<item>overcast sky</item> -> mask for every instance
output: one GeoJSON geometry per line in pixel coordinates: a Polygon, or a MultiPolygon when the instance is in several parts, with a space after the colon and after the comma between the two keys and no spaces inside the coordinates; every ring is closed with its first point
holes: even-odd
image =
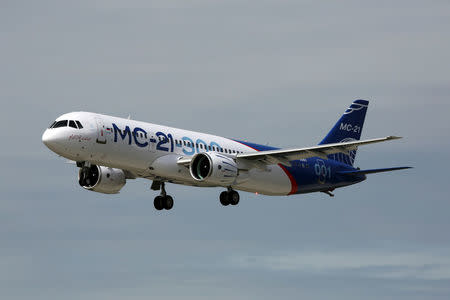
{"type": "Polygon", "coordinates": [[[300,299],[450,299],[450,203],[447,188],[449,176],[450,114],[450,3],[446,1],[187,1],[102,0],[92,1],[0,1],[0,79],[1,121],[0,268],[0,299],[300,299]],[[355,165],[370,168],[410,165],[415,169],[370,176],[365,183],[337,190],[335,199],[322,194],[270,197],[242,192],[238,207],[221,207],[218,198],[221,189],[204,189],[167,185],[176,202],[173,211],[157,212],[153,207],[155,192],[149,190],[151,181],[130,180],[119,195],[104,195],[83,190],[77,184],[77,169],[48,150],[41,142],[42,131],[59,115],[76,110],[92,111],[222,135],[280,147],[311,146],[321,140],[351,102],[359,98],[371,100],[362,138],[401,135],[405,139],[359,149],[355,165]]]}

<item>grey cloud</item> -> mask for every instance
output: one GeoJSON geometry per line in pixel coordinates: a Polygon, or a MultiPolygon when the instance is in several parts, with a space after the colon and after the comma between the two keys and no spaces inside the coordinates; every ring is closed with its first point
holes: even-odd
{"type": "Polygon", "coordinates": [[[269,255],[264,254],[255,256],[249,255],[234,256],[230,258],[231,264],[239,268],[244,268],[267,269],[275,271],[283,271],[319,274],[342,274],[355,273],[362,277],[392,279],[398,280],[405,279],[442,280],[450,280],[450,260],[446,254],[447,250],[441,249],[442,253],[415,253],[408,250],[393,253],[374,250],[374,249],[359,251],[340,251],[336,252],[332,251],[325,252],[321,251],[308,251],[292,253],[277,253],[269,255]]]}

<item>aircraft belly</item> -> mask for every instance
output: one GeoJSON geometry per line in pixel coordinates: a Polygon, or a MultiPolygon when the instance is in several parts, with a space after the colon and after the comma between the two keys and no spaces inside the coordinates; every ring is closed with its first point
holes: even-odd
{"type": "Polygon", "coordinates": [[[276,165],[268,166],[268,171],[263,171],[259,169],[254,168],[248,171],[248,177],[241,183],[236,184],[238,185],[233,185],[233,189],[234,188],[245,191],[258,193],[268,195],[286,195],[290,193],[292,186],[289,178],[280,166],[276,165]]]}

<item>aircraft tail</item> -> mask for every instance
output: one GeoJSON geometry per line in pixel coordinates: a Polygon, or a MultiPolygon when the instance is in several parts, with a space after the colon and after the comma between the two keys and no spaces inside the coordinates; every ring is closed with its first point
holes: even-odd
{"type": "MultiPolygon", "coordinates": [[[[323,140],[318,145],[345,142],[360,140],[369,101],[360,99],[354,101],[323,140]]],[[[328,155],[328,158],[353,166],[356,154],[356,150],[352,150],[348,154],[340,153],[328,155]]]]}

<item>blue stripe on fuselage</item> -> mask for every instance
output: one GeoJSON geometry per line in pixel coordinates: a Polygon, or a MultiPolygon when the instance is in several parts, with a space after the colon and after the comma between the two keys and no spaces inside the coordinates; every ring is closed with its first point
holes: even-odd
{"type": "MultiPolygon", "coordinates": [[[[292,167],[282,166],[282,168],[290,179],[293,190],[288,194],[296,194],[327,190],[331,190],[335,188],[345,186],[363,181],[365,180],[365,176],[357,175],[351,176],[340,174],[336,172],[356,170],[356,169],[344,163],[333,160],[326,160],[316,157],[306,159],[291,161],[292,167]]],[[[280,148],[243,141],[237,140],[233,140],[257,151],[279,150],[280,148]]]]}

